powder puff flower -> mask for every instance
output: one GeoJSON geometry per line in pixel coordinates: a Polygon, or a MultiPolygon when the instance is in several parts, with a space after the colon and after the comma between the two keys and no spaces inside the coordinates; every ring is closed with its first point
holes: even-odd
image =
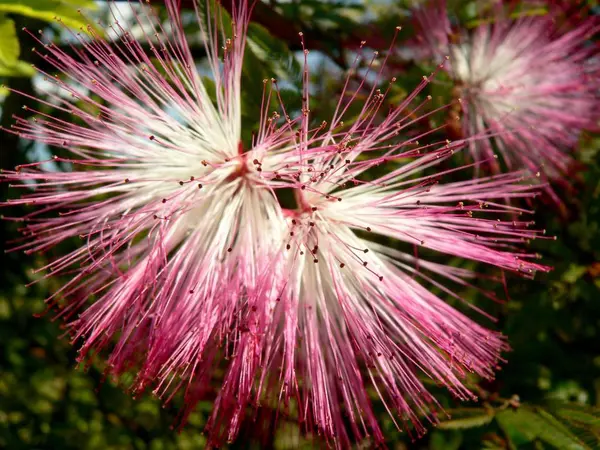
{"type": "Polygon", "coordinates": [[[598,31],[598,22],[592,19],[582,21],[573,29],[561,32],[551,16],[533,16],[510,20],[500,15],[468,31],[460,30],[452,33],[444,0],[434,0],[414,13],[425,43],[438,60],[448,55],[450,61],[444,65],[456,86],[456,93],[462,103],[462,132],[467,136],[474,136],[487,129],[495,130],[496,136],[487,140],[472,141],[470,147],[473,158],[478,161],[490,158],[496,151],[500,154],[509,169],[527,168],[534,173],[541,169],[546,175],[559,179],[566,177],[573,162],[568,153],[576,144],[582,130],[596,128],[600,109],[598,64],[591,58],[597,48],[587,40],[594,33],[598,31]],[[433,23],[440,24],[433,29],[447,31],[441,34],[429,31],[433,23]]]}
{"type": "MultiPolygon", "coordinates": [[[[72,116],[72,122],[37,109],[33,120],[18,119],[9,132],[70,151],[72,156],[53,158],[67,168],[60,172],[42,163],[30,163],[2,175],[31,193],[9,203],[39,207],[22,219],[27,241],[17,248],[43,253],[70,239],[80,239],[82,246],[40,268],[47,276],[64,273],[72,278],[48,300],[58,305],[75,341],[82,340],[81,359],[109,348],[107,373],[117,376],[135,369],[134,392],[148,388],[168,402],[177,391],[185,391],[184,419],[199,399],[217,395],[207,427],[210,446],[236,439],[249,406],[284,409],[339,448],[347,448],[350,441],[372,436],[379,443],[385,441],[368,391],[378,394],[395,421],[405,421],[422,434],[424,416],[433,421],[439,406],[418,377],[422,374],[449,388],[458,398],[474,398],[463,381],[468,372],[491,378],[505,344],[503,337],[476,324],[424,287],[430,283],[449,296],[460,299],[446,283],[468,286],[473,273],[422,258],[436,252],[470,259],[527,275],[547,268],[531,261],[536,256],[517,249],[519,243],[538,236],[528,222],[515,218],[520,209],[503,204],[508,197],[530,198],[536,194],[520,173],[442,184],[433,176],[420,175],[465,146],[463,141],[422,146],[417,138],[398,137],[418,121],[421,107],[409,108],[418,93],[431,81],[429,77],[401,104],[381,114],[387,94],[371,88],[356,120],[345,129],[341,120],[359,97],[345,88],[332,121],[311,127],[308,66],[305,60],[303,106],[296,119],[284,111],[267,115],[278,89],[265,89],[260,128],[248,150],[241,144],[240,77],[249,13],[246,2],[233,2],[233,34],[227,37],[216,25],[223,22],[216,11],[197,12],[214,81],[214,91],[197,74],[175,2],[168,2],[171,35],[164,34],[155,16],[147,15],[157,32],[147,36],[153,58],[117,23],[110,27],[120,37],[113,42],[79,39],[82,49],[72,58],[49,43],[42,56],[64,73],[64,78],[45,75],[71,96],[51,93],[40,103],[72,116]],[[275,193],[294,192],[296,207],[283,209],[275,193]],[[382,176],[377,166],[389,164],[395,167],[382,176]],[[210,381],[216,378],[221,381],[216,393],[210,381]]],[[[374,80],[380,82],[384,64],[374,80]]]]}
{"type": "MultiPolygon", "coordinates": [[[[231,36],[219,28],[225,22],[220,10],[195,9],[211,72],[211,84],[203,81],[190,52],[177,2],[167,1],[170,34],[165,33],[157,16],[149,9],[135,16],[145,31],[145,38],[138,42],[116,21],[105,29],[109,40],[88,29],[93,39],[73,34],[80,47],[72,56],[31,34],[44,48],[36,52],[62,73],[61,77],[39,71],[58,87],[48,91],[31,121],[20,118],[6,131],[62,149],[52,160],[23,165],[3,174],[3,179],[18,183],[27,193],[19,200],[9,200],[8,205],[38,206],[24,218],[26,242],[16,247],[29,253],[46,252],[70,239],[79,239],[81,246],[36,271],[49,275],[64,274],[71,278],[47,300],[59,307],[75,341],[82,339],[81,360],[110,345],[109,373],[120,374],[134,367],[140,369],[133,390],[141,390],[152,384],[161,397],[194,379],[200,384],[212,359],[227,356],[218,350],[237,334],[236,325],[249,306],[247,298],[259,283],[269,262],[271,240],[262,238],[277,234],[282,215],[275,197],[264,183],[256,156],[277,168],[280,153],[289,145],[293,120],[276,126],[273,117],[261,116],[261,125],[251,150],[246,152],[241,145],[241,72],[250,12],[247,2],[233,2],[231,36]],[[141,44],[151,45],[150,55],[141,44]]],[[[265,96],[265,112],[271,96],[265,96]]]]}
{"type": "MultiPolygon", "coordinates": [[[[299,412],[305,423],[318,427],[336,448],[347,448],[353,440],[370,436],[378,444],[385,442],[367,391],[374,390],[399,426],[419,435],[426,431],[421,418],[433,419],[439,406],[418,377],[423,373],[462,399],[475,399],[463,382],[467,372],[491,379],[502,351],[508,349],[502,335],[479,326],[423,286],[431,283],[449,295],[458,298],[440,279],[466,286],[473,273],[423,259],[419,253],[438,252],[478,261],[530,276],[548,268],[530,261],[537,256],[516,250],[517,243],[538,237],[539,233],[529,229],[531,222],[510,219],[524,211],[503,204],[506,198],[530,198],[535,195],[532,185],[523,183],[524,174],[515,173],[444,184],[438,183],[439,172],[432,176],[417,176],[425,169],[434,167],[464,146],[463,142],[421,148],[414,138],[395,142],[393,137],[414,123],[408,99],[376,125],[371,116],[381,107],[386,95],[373,89],[358,119],[347,133],[328,132],[311,143],[299,140],[298,147],[303,163],[298,167],[295,189],[297,208],[285,211],[287,225],[282,231],[285,248],[278,264],[284,284],[277,291],[276,320],[266,332],[269,336],[280,330],[282,340],[268,344],[268,357],[279,370],[280,397],[286,399],[296,393],[299,412]],[[379,166],[396,163],[401,165],[385,175],[373,176],[379,166]]],[[[345,106],[341,99],[330,129],[336,129],[345,106]]],[[[417,92],[431,80],[426,77],[417,92]]]]}

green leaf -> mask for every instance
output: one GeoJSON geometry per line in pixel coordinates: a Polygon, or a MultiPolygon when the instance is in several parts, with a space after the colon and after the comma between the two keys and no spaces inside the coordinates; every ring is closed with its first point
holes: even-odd
{"type": "Polygon", "coordinates": [[[89,22],[85,18],[78,10],[81,8],[92,10],[96,9],[97,5],[92,1],[88,0],[76,0],[72,1],[60,0],[0,0],[0,12],[18,14],[51,22],[59,20],[64,24],[69,27],[77,29],[82,28],[85,30],[89,22]]]}
{"type": "Polygon", "coordinates": [[[544,405],[544,408],[556,416],[564,418],[568,420],[579,421],[593,426],[600,427],[600,409],[595,407],[575,403],[552,401],[544,405]]]}
{"type": "Polygon", "coordinates": [[[4,77],[11,76],[33,76],[34,70],[30,64],[19,60],[20,50],[19,42],[14,21],[0,14],[0,76],[4,77]]]}
{"type": "Polygon", "coordinates": [[[587,271],[587,267],[575,264],[571,264],[568,270],[564,272],[562,279],[568,283],[573,284],[584,275],[587,271]]]}
{"type": "Polygon", "coordinates": [[[23,61],[17,61],[15,65],[7,66],[0,63],[0,76],[10,77],[21,76],[25,76],[29,77],[35,75],[35,70],[30,64],[23,61]]]}
{"type": "Polygon", "coordinates": [[[1,15],[0,16],[0,64],[4,66],[11,66],[17,63],[20,53],[20,48],[15,26],[14,21],[1,15]]]}
{"type": "Polygon", "coordinates": [[[496,415],[496,419],[499,425],[510,439],[512,444],[518,448],[522,445],[530,442],[541,441],[561,450],[585,450],[595,448],[587,445],[585,441],[580,438],[577,433],[567,427],[552,414],[540,407],[521,406],[517,411],[507,410],[501,412],[496,415]]]}
{"type": "Polygon", "coordinates": [[[453,429],[465,429],[483,426],[491,422],[494,417],[494,412],[483,408],[460,408],[452,411],[451,414],[452,419],[438,423],[438,428],[446,430],[453,429]]]}
{"type": "Polygon", "coordinates": [[[583,444],[590,448],[600,448],[600,409],[591,406],[568,402],[561,402],[555,401],[544,405],[543,415],[551,415],[553,419],[559,422],[574,436],[583,444]]]}

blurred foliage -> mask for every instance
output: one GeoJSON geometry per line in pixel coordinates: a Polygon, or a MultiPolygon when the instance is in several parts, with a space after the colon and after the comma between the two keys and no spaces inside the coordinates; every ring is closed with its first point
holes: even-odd
{"type": "Polygon", "coordinates": [[[15,22],[3,14],[0,14],[0,35],[2,38],[0,41],[0,76],[32,76],[34,72],[33,68],[29,65],[19,60],[20,52],[20,46],[15,27],[15,22]]]}
{"type": "Polygon", "coordinates": [[[66,1],[58,0],[0,0],[0,77],[23,76],[33,76],[35,72],[31,65],[19,59],[21,51],[14,20],[8,16],[13,15],[20,15],[49,22],[57,22],[78,30],[85,30],[90,22],[82,15],[82,9],[89,11],[94,10],[98,7],[92,0],[85,0],[66,1]]]}
{"type": "MultiPolygon", "coordinates": [[[[472,449],[600,449],[600,262],[600,137],[585,135],[581,141],[577,159],[587,167],[575,184],[577,190],[563,195],[567,213],[562,215],[545,203],[536,204],[536,224],[558,239],[539,240],[531,244],[555,270],[532,281],[510,277],[508,291],[511,301],[493,305],[470,288],[460,293],[498,318],[497,324],[484,323],[507,334],[512,350],[494,382],[471,381],[480,401],[462,405],[445,391],[431,387],[449,416],[440,416],[440,425],[417,442],[396,430],[381,404],[378,408],[391,449],[415,448],[437,450],[472,449]]],[[[202,429],[212,404],[202,401],[184,429],[177,432],[177,401],[165,408],[152,396],[134,399],[114,380],[103,380],[101,362],[75,368],[76,351],[57,322],[51,321],[52,313],[44,314],[44,298],[58,287],[60,280],[44,280],[25,288],[36,278],[31,269],[43,265],[45,256],[2,255],[0,299],[0,449],[196,449],[205,447],[202,429]]],[[[329,118],[345,77],[339,75],[349,67],[348,51],[363,31],[373,39],[370,43],[389,42],[396,25],[403,24],[405,38],[412,32],[406,8],[414,1],[329,2],[307,0],[267,4],[269,8],[323,40],[320,49],[309,57],[313,82],[311,109],[314,117],[329,118]]],[[[0,0],[0,83],[22,92],[35,92],[32,65],[40,62],[35,53],[23,50],[36,44],[21,28],[38,29],[57,44],[67,46],[65,27],[85,30],[88,22],[77,9],[94,10],[93,19],[109,19],[106,7],[87,0],[0,0]]],[[[244,70],[244,139],[248,142],[257,123],[264,79],[278,78],[281,96],[289,110],[299,109],[303,53],[297,51],[299,42],[280,40],[276,31],[252,23],[244,70]]],[[[283,449],[325,447],[317,438],[301,434],[295,424],[282,421],[269,442],[253,442],[251,422],[231,448],[272,448],[283,449]]],[[[390,104],[402,100],[431,68],[412,64],[390,62],[399,77],[388,97],[390,104]]],[[[0,135],[2,167],[9,168],[36,157],[33,145],[4,133],[0,135]]],[[[1,124],[6,128],[28,100],[0,89],[1,124]]],[[[479,21],[474,2],[453,0],[451,4],[463,22],[471,26],[479,21]]],[[[439,105],[449,102],[450,96],[442,74],[428,91],[439,105]]],[[[1,222],[3,241],[17,238],[16,223],[1,222]]],[[[3,197],[17,194],[0,184],[3,197]]],[[[541,13],[538,1],[529,13],[541,13]]],[[[432,127],[444,118],[432,117],[432,127]]],[[[19,214],[5,207],[3,214],[19,214]]],[[[368,441],[359,448],[370,448],[368,441]]],[[[459,156],[453,164],[462,164],[459,156]]],[[[189,34],[194,32],[192,19],[189,34]]],[[[132,33],[137,26],[131,21],[132,33]]]]}
{"type": "Polygon", "coordinates": [[[0,12],[5,14],[10,13],[22,15],[33,18],[36,18],[50,22],[62,22],[67,26],[78,30],[86,27],[89,22],[82,14],[81,10],[96,10],[96,5],[93,1],[87,0],[76,0],[72,1],[54,0],[0,0],[0,12]]]}

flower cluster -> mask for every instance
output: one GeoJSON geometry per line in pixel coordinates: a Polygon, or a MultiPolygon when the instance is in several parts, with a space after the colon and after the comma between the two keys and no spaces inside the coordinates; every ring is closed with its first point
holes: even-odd
{"type": "MultiPolygon", "coordinates": [[[[214,410],[206,425],[211,446],[235,439],[250,407],[282,409],[341,449],[369,435],[379,443],[385,441],[368,392],[375,392],[398,426],[422,434],[426,420],[434,420],[439,406],[423,384],[422,376],[432,379],[462,399],[474,398],[464,380],[469,372],[490,379],[507,345],[502,336],[475,323],[425,287],[430,285],[461,301],[447,283],[468,286],[474,272],[435,262],[436,252],[476,261],[528,276],[548,268],[535,262],[536,255],[519,249],[519,244],[541,235],[520,215],[526,211],[505,201],[536,196],[532,181],[521,171],[443,184],[449,169],[434,169],[464,147],[481,144],[481,135],[454,142],[419,143],[428,133],[404,134],[428,114],[414,101],[431,80],[429,76],[402,102],[389,108],[384,68],[371,64],[357,90],[344,89],[330,121],[314,121],[310,109],[309,68],[305,57],[301,111],[286,111],[275,80],[265,80],[259,130],[249,144],[242,143],[241,92],[257,86],[241,86],[241,70],[251,10],[246,1],[232,2],[231,34],[225,34],[227,16],[219,9],[195,7],[211,73],[209,83],[199,75],[187,43],[178,2],[167,0],[170,29],[167,34],[151,8],[135,17],[146,25],[151,54],[117,22],[105,28],[109,37],[73,35],[84,49],[71,56],[49,42],[39,54],[63,75],[43,74],[62,91],[49,91],[43,104],[70,115],[70,121],[41,107],[30,121],[18,117],[8,132],[69,151],[71,156],[53,158],[69,169],[57,172],[42,161],[24,165],[2,175],[27,193],[7,204],[37,207],[22,219],[25,241],[17,248],[40,253],[77,238],[81,246],[38,269],[47,276],[66,275],[71,279],[50,296],[80,347],[81,360],[103,350],[109,353],[106,373],[117,376],[134,370],[133,392],[149,389],[168,402],[178,390],[184,393],[187,414],[201,398],[214,398],[214,410]],[[279,199],[287,192],[294,196],[295,207],[283,207],[279,199]],[[361,104],[356,119],[343,124],[350,107],[361,104]]],[[[486,136],[478,123],[476,133],[486,136]]]]}

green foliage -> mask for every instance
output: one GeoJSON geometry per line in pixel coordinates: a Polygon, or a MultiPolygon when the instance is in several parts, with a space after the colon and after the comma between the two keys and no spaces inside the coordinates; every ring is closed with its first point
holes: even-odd
{"type": "Polygon", "coordinates": [[[461,433],[456,431],[452,432],[443,431],[436,431],[438,430],[432,432],[430,439],[430,450],[458,450],[463,442],[463,438],[461,433]]]}
{"type": "MultiPolygon", "coordinates": [[[[580,429],[567,425],[554,414],[540,406],[532,407],[523,406],[514,411],[506,410],[496,415],[496,419],[512,445],[515,448],[534,441],[541,441],[559,449],[572,450],[584,450],[598,448],[598,441],[592,442],[586,435],[596,433],[600,430],[597,413],[593,408],[576,405],[567,404],[557,405],[555,411],[562,411],[563,414],[575,407],[580,410],[580,414],[595,418],[581,423],[580,429]]],[[[567,421],[573,420],[567,412],[567,421]]]]}
{"type": "Polygon", "coordinates": [[[0,32],[2,36],[2,43],[0,47],[0,60],[3,65],[14,65],[18,59],[20,52],[20,47],[16,33],[14,21],[4,16],[0,16],[0,32]]]}
{"type": "Polygon", "coordinates": [[[8,16],[15,15],[20,15],[49,22],[59,22],[69,27],[87,32],[87,27],[90,23],[81,12],[81,9],[92,11],[97,9],[96,3],[90,0],[0,0],[0,78],[5,77],[32,77],[35,73],[33,67],[28,63],[19,59],[21,52],[21,47],[14,20],[8,16]]]}
{"type": "Polygon", "coordinates": [[[14,21],[5,15],[0,13],[0,77],[7,76],[29,76],[33,75],[34,71],[32,67],[23,61],[19,61],[20,51],[20,44],[18,39],[14,21]]]}
{"type": "MultiPolygon", "coordinates": [[[[495,408],[488,404],[487,408],[460,408],[451,411],[452,419],[442,421],[437,428],[441,430],[466,430],[484,427],[490,424],[497,426],[497,432],[504,436],[493,435],[496,439],[486,438],[488,448],[497,448],[493,442],[504,442],[506,448],[516,449],[533,443],[546,444],[554,448],[568,450],[590,450],[600,448],[600,410],[594,407],[568,402],[544,402],[539,405],[509,405],[511,401],[503,403],[495,408]]],[[[437,432],[431,437],[431,448],[452,447],[462,442],[463,436],[455,431],[453,433],[437,432]]],[[[496,427],[485,427],[491,429],[496,427]]]]}
{"type": "Polygon", "coordinates": [[[67,0],[0,0],[0,12],[18,14],[33,18],[40,19],[45,21],[52,22],[59,20],[67,26],[76,29],[85,28],[89,22],[85,18],[79,11],[80,9],[93,10],[97,8],[96,4],[91,0],[75,0],[71,1],[67,0]]]}
{"type": "Polygon", "coordinates": [[[283,2],[279,5],[283,14],[287,16],[308,24],[322,28],[332,28],[336,30],[351,30],[362,15],[363,7],[359,2],[343,1],[330,1],[324,2],[320,0],[304,0],[301,2],[283,2]]]}

